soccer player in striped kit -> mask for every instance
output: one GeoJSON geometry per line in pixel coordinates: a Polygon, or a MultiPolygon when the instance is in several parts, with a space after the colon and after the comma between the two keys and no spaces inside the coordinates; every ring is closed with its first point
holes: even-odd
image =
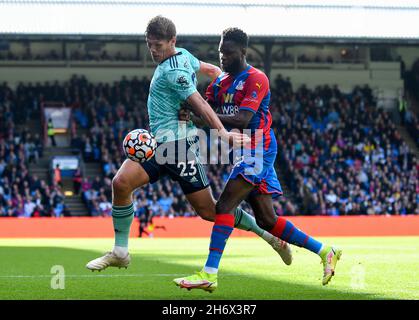
{"type": "MultiPolygon", "coordinates": [[[[216,217],[211,236],[208,259],[203,269],[192,276],[174,279],[175,284],[183,288],[192,289],[203,289],[210,292],[217,288],[217,276],[220,260],[227,241],[234,227],[234,213],[238,205],[243,201],[247,201],[253,209],[257,223],[262,229],[287,242],[304,248],[320,256],[324,268],[322,284],[326,285],[334,274],[336,264],[343,252],[339,249],[325,245],[306,234],[284,218],[275,216],[272,203],[274,197],[282,196],[282,190],[275,171],[274,165],[277,152],[277,144],[275,135],[271,127],[272,119],[269,109],[270,96],[269,81],[266,75],[246,62],[246,52],[248,45],[248,35],[238,28],[230,28],[223,31],[219,47],[220,61],[223,72],[210,84],[207,90],[207,100],[218,112],[218,116],[226,128],[246,129],[250,130],[251,140],[250,150],[241,151],[241,160],[236,163],[230,175],[226,185],[216,205],[216,217]]],[[[197,123],[200,119],[193,118],[197,123]]]]}
{"type": "MultiPolygon", "coordinates": [[[[119,169],[112,182],[112,215],[115,234],[115,242],[113,250],[100,257],[89,262],[86,267],[93,271],[100,271],[109,267],[127,267],[131,260],[128,250],[128,242],[130,230],[134,215],[132,196],[134,190],[149,183],[154,183],[164,176],[169,176],[173,181],[178,181],[187,199],[191,204],[199,216],[208,221],[214,221],[215,215],[215,203],[208,180],[196,149],[196,126],[191,122],[187,123],[179,121],[179,112],[184,102],[188,103],[196,114],[200,115],[211,128],[219,130],[220,136],[233,143],[240,144],[244,143],[250,138],[240,133],[228,132],[210,106],[196,90],[196,72],[202,72],[214,80],[221,72],[219,67],[200,61],[185,49],[176,47],[176,28],[172,21],[162,16],[157,16],[149,21],[146,32],[146,42],[153,60],[157,65],[152,79],[147,103],[150,122],[150,128],[158,143],[156,154],[152,159],[140,164],[127,159],[119,169]],[[174,161],[162,164],[156,158],[159,150],[175,150],[169,159],[174,161]]],[[[233,214],[234,225],[238,228],[255,233],[269,243],[287,265],[291,264],[292,258],[290,246],[285,242],[259,227],[252,216],[238,207],[233,214]]]]}

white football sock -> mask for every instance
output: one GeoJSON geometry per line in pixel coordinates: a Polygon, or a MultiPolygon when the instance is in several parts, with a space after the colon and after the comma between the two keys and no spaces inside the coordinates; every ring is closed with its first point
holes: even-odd
{"type": "Polygon", "coordinates": [[[217,274],[218,272],[218,268],[214,268],[205,266],[204,269],[205,272],[209,274],[217,274]]]}
{"type": "Polygon", "coordinates": [[[112,251],[117,257],[121,258],[125,258],[128,254],[128,247],[126,247],[114,246],[113,250],[112,251]]]}

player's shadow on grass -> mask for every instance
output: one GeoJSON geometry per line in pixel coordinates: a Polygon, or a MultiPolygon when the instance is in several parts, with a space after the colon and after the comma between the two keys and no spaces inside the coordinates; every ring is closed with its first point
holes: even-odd
{"type": "Polygon", "coordinates": [[[270,280],[248,274],[233,274],[225,270],[219,276],[219,288],[212,294],[199,290],[188,291],[177,287],[173,284],[172,279],[179,276],[190,274],[192,270],[197,270],[201,267],[198,263],[204,261],[204,255],[196,256],[196,263],[188,264],[177,264],[172,261],[190,261],[191,255],[165,255],[133,254],[130,268],[126,269],[109,268],[99,273],[93,273],[85,268],[85,264],[100,255],[94,251],[55,247],[2,247],[0,251],[0,264],[1,268],[0,285],[0,299],[142,299],[173,299],[258,299],[262,300],[303,299],[388,299],[388,297],[381,297],[376,294],[363,292],[353,292],[349,287],[347,291],[338,290],[331,287],[322,287],[320,283],[315,285],[309,285],[283,280],[270,280]],[[63,266],[65,271],[65,290],[55,290],[51,288],[51,280],[53,276],[50,269],[56,265],[63,266]]]}

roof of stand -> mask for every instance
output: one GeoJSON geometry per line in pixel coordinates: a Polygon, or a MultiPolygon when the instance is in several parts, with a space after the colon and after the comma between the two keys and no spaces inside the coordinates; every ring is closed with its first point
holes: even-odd
{"type": "Polygon", "coordinates": [[[127,0],[119,1],[97,0],[15,0],[0,1],[0,33],[4,35],[40,35],[73,36],[143,36],[146,25],[149,19],[156,15],[161,14],[170,18],[175,22],[179,36],[219,36],[224,28],[232,26],[240,27],[250,35],[259,37],[344,39],[374,39],[404,41],[409,40],[419,40],[419,0],[395,1],[391,4],[386,0],[295,0],[291,1],[247,0],[212,1],[206,0],[163,0],[149,1],[127,0]]]}

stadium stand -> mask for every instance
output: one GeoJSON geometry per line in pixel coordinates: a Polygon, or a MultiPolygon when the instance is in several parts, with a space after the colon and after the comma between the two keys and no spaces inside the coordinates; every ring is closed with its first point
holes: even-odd
{"type": "Polygon", "coordinates": [[[30,175],[28,169],[28,164],[33,162],[36,163],[43,154],[43,145],[39,135],[32,136],[28,130],[19,131],[15,129],[14,121],[15,115],[14,108],[9,108],[9,106],[15,104],[7,86],[3,85],[0,89],[0,204],[0,216],[7,217],[69,216],[70,214],[64,203],[64,196],[59,185],[53,183],[49,184],[45,180],[41,180],[35,175],[30,175]]]}
{"type": "Polygon", "coordinates": [[[410,111],[409,110],[406,114],[405,119],[405,124],[408,131],[414,140],[417,146],[419,147],[419,121],[418,116],[414,113],[410,111]]]}
{"type": "MultiPolygon", "coordinates": [[[[271,113],[279,144],[278,168],[282,175],[282,182],[289,193],[274,204],[277,215],[298,215],[403,214],[418,213],[418,161],[400,135],[395,126],[390,113],[377,107],[371,90],[368,86],[356,87],[348,94],[341,92],[337,86],[321,86],[313,90],[302,86],[295,91],[289,79],[278,76],[272,83],[271,113]]],[[[100,163],[102,176],[84,176],[79,193],[91,216],[106,216],[110,214],[112,178],[124,159],[120,146],[124,135],[133,128],[147,128],[147,111],[145,102],[148,94],[149,80],[145,78],[129,80],[125,77],[112,84],[101,83],[94,85],[82,76],[73,76],[67,83],[19,84],[15,93],[6,86],[2,85],[1,105],[2,111],[0,121],[9,125],[2,126],[0,150],[1,200],[0,214],[8,216],[51,216],[69,215],[61,188],[57,185],[48,186],[29,175],[26,165],[42,156],[42,141],[26,132],[17,133],[10,119],[16,115],[9,106],[23,101],[30,102],[33,108],[20,115],[20,121],[24,121],[37,111],[37,106],[44,100],[64,101],[73,108],[72,148],[79,149],[86,163],[100,163]]],[[[155,184],[139,190],[135,194],[137,211],[147,204],[155,216],[191,216],[195,215],[177,184],[172,184],[167,178],[155,184]]],[[[230,166],[209,166],[208,175],[215,197],[219,195],[230,170],[230,166]]],[[[201,86],[201,93],[206,86],[201,86]]]]}
{"type": "Polygon", "coordinates": [[[410,135],[416,144],[417,147],[419,147],[419,58],[413,64],[411,70],[405,71],[402,73],[405,84],[405,87],[408,98],[406,102],[409,106],[402,116],[405,118],[402,121],[410,135]]]}
{"type": "Polygon", "coordinates": [[[319,87],[312,91],[302,87],[293,93],[290,85],[279,78],[275,89],[277,100],[273,104],[274,119],[280,119],[277,128],[280,139],[280,160],[285,172],[285,182],[290,183],[291,190],[296,193],[305,214],[336,215],[365,214],[378,214],[382,213],[397,214],[418,213],[417,196],[418,161],[407,145],[402,139],[393,122],[390,113],[377,107],[369,87],[357,87],[349,94],[344,94],[336,87],[319,87]]]}

